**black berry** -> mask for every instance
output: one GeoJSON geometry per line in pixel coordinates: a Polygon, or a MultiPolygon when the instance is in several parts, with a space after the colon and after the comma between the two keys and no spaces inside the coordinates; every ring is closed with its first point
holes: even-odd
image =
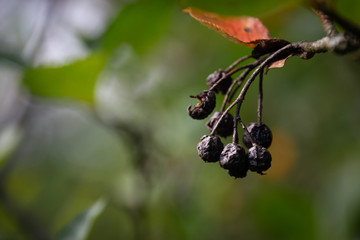
{"type": "Polygon", "coordinates": [[[243,148],[238,144],[230,143],[226,145],[221,153],[220,158],[220,165],[225,169],[227,169],[230,176],[234,176],[236,178],[242,178],[246,176],[249,167],[247,159],[245,153],[244,148],[243,148]]]}
{"type": "MultiPolygon", "coordinates": [[[[215,134],[220,135],[218,136],[225,137],[230,136],[233,132],[233,127],[234,123],[233,120],[233,116],[229,113],[227,113],[223,118],[217,127],[215,131],[215,134]]],[[[218,121],[222,114],[222,112],[215,112],[208,122],[207,123],[207,128],[211,131],[218,121]]]]}
{"type": "Polygon", "coordinates": [[[189,105],[188,109],[187,109],[189,116],[193,118],[194,119],[203,119],[210,115],[211,113],[214,109],[216,105],[216,98],[214,92],[206,90],[195,96],[189,96],[192,98],[197,98],[200,102],[196,104],[192,110],[191,109],[191,105],[189,105]]]}
{"type": "MultiPolygon", "coordinates": [[[[271,146],[272,140],[272,133],[270,129],[267,125],[263,124],[254,123],[250,123],[247,127],[249,133],[251,134],[252,138],[257,145],[267,148],[271,146]]],[[[252,147],[252,143],[250,138],[246,131],[245,130],[243,137],[243,142],[247,148],[248,148],[252,147]]]]}
{"type": "Polygon", "coordinates": [[[224,147],[219,137],[211,135],[204,135],[201,139],[197,146],[198,156],[199,154],[200,158],[206,162],[214,162],[219,161],[220,155],[224,147]]]}
{"type": "MultiPolygon", "coordinates": [[[[211,74],[207,77],[207,84],[210,89],[217,81],[226,76],[226,72],[220,69],[211,74]]],[[[225,94],[229,88],[232,83],[232,79],[230,75],[222,80],[221,81],[213,90],[217,93],[220,91],[221,93],[225,94]]]]}
{"type": "Polygon", "coordinates": [[[272,158],[270,152],[264,147],[257,145],[255,145],[249,149],[246,156],[249,163],[249,169],[256,172],[260,174],[264,174],[261,172],[265,171],[270,168],[272,158]]]}

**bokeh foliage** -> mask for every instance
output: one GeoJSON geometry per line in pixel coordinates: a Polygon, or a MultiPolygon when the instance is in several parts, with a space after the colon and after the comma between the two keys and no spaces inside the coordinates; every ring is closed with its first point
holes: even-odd
{"type": "MultiPolygon", "coordinates": [[[[28,239],[34,236],[31,230],[39,228],[52,238],[67,239],[118,239],[354,239],[360,238],[360,160],[359,64],[349,56],[339,56],[327,53],[306,61],[295,58],[289,59],[284,68],[271,70],[265,77],[264,122],[273,129],[274,141],[270,149],[273,155],[273,165],[265,176],[251,174],[245,179],[233,179],[216,164],[205,164],[198,158],[195,147],[200,137],[208,132],[203,121],[194,121],[187,116],[186,107],[194,101],[187,97],[204,89],[206,76],[219,68],[225,68],[236,59],[250,53],[251,49],[239,46],[208,29],[181,12],[182,8],[193,6],[227,15],[248,15],[260,17],[273,36],[292,41],[315,40],[325,35],[316,16],[299,1],[271,0],[245,1],[208,1],[204,0],[156,1],[109,1],[113,14],[99,34],[92,37],[78,36],[87,50],[86,57],[73,59],[61,65],[50,63],[35,64],[34,59],[24,59],[20,52],[12,50],[0,40],[0,63],[3,73],[16,72],[2,75],[17,84],[0,84],[0,111],[11,98],[14,105],[0,116],[0,178],[1,182],[0,223],[0,239],[28,239]],[[26,215],[36,224],[30,226],[21,220],[26,215]],[[9,94],[10,90],[17,94],[16,98],[9,94]]],[[[360,6],[358,0],[337,0],[339,12],[360,24],[360,6]]],[[[251,87],[242,110],[243,121],[248,122],[256,120],[256,87],[251,87]]]]}

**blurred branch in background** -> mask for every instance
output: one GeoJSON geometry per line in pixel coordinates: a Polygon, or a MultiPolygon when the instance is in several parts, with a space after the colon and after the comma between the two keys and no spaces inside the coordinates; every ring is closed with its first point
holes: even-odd
{"type": "Polygon", "coordinates": [[[38,220],[35,216],[26,210],[20,208],[15,200],[10,198],[7,193],[6,189],[4,187],[4,179],[1,179],[0,192],[0,201],[3,206],[7,212],[7,217],[14,218],[18,225],[19,225],[20,229],[24,231],[26,235],[28,235],[29,239],[37,239],[42,240],[51,239],[49,234],[43,224],[39,224],[38,220]]]}

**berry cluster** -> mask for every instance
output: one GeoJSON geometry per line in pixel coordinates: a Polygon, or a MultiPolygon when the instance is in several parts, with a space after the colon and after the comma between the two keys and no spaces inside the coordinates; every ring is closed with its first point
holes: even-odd
{"type": "Polygon", "coordinates": [[[190,105],[187,110],[190,117],[194,119],[205,119],[213,112],[216,106],[216,94],[225,94],[222,106],[219,111],[215,111],[205,126],[210,130],[210,134],[203,136],[197,146],[198,155],[206,162],[215,162],[219,161],[221,167],[227,170],[228,174],[236,178],[244,178],[247,174],[248,170],[261,174],[270,168],[272,158],[268,149],[272,142],[272,133],[269,127],[262,122],[262,107],[263,95],[262,86],[264,66],[263,59],[259,59],[252,63],[247,65],[235,68],[239,63],[250,57],[243,57],[235,62],[225,70],[218,70],[208,76],[207,81],[208,89],[195,96],[189,96],[192,98],[197,98],[199,102],[193,107],[190,105]],[[257,122],[253,122],[245,126],[240,117],[240,109],[246,93],[249,87],[256,77],[259,76],[259,80],[258,117],[257,122]],[[239,144],[238,129],[238,123],[242,126],[243,132],[242,141],[247,150],[239,144]],[[232,135],[233,141],[225,145],[221,141],[220,137],[227,137],[232,135]],[[235,80],[231,77],[239,71],[243,71],[235,80]],[[255,70],[243,86],[244,79],[255,69],[255,70]],[[241,90],[237,98],[233,102],[232,100],[241,87],[241,90]],[[236,111],[233,116],[229,111],[236,106],[236,111]]]}

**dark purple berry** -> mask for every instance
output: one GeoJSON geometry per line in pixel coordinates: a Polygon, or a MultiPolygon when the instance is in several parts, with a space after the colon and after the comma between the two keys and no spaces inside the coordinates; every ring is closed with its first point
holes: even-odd
{"type": "MultiPolygon", "coordinates": [[[[210,89],[217,81],[226,76],[226,72],[220,69],[211,74],[207,77],[207,84],[210,89]]],[[[220,91],[221,93],[225,94],[229,88],[232,83],[232,79],[230,75],[222,80],[221,81],[213,90],[217,93],[220,91]]]]}
{"type": "MultiPolygon", "coordinates": [[[[227,113],[223,118],[217,127],[214,133],[222,137],[226,137],[232,135],[233,131],[233,127],[234,123],[233,120],[233,116],[229,113],[227,113]]],[[[207,128],[211,131],[212,131],[214,126],[215,126],[222,114],[222,112],[215,112],[208,122],[207,123],[207,128]]]]}
{"type": "Polygon", "coordinates": [[[219,160],[220,156],[221,153],[224,147],[219,137],[211,135],[204,135],[201,139],[197,146],[198,156],[199,154],[200,158],[206,162],[215,162],[219,160]]]}
{"type": "Polygon", "coordinates": [[[272,158],[270,152],[264,147],[257,145],[255,145],[249,149],[247,153],[247,157],[249,164],[249,169],[258,173],[262,175],[263,173],[261,172],[265,171],[270,168],[272,158]]]}
{"type": "Polygon", "coordinates": [[[210,115],[211,113],[214,109],[216,105],[216,98],[214,92],[206,90],[195,96],[189,96],[192,98],[197,98],[200,102],[196,104],[192,110],[191,109],[191,105],[189,105],[188,109],[187,109],[189,116],[193,118],[194,119],[203,119],[210,115]]]}
{"type": "Polygon", "coordinates": [[[220,158],[220,166],[224,168],[225,169],[227,169],[230,176],[234,176],[236,178],[242,178],[246,176],[248,169],[248,162],[245,153],[244,148],[239,145],[239,144],[230,143],[226,145],[221,153],[220,158]]]}
{"type": "Polygon", "coordinates": [[[247,176],[247,174],[248,168],[238,168],[234,167],[236,168],[231,168],[227,170],[229,175],[236,178],[243,178],[247,176]]]}
{"type": "MultiPolygon", "coordinates": [[[[272,133],[270,129],[267,125],[263,124],[259,125],[258,123],[250,123],[247,127],[248,131],[251,135],[254,142],[258,145],[267,148],[269,148],[272,142],[272,133]]],[[[243,142],[247,148],[248,148],[252,147],[252,143],[250,138],[248,134],[247,134],[245,130],[243,137],[243,142]]]]}

